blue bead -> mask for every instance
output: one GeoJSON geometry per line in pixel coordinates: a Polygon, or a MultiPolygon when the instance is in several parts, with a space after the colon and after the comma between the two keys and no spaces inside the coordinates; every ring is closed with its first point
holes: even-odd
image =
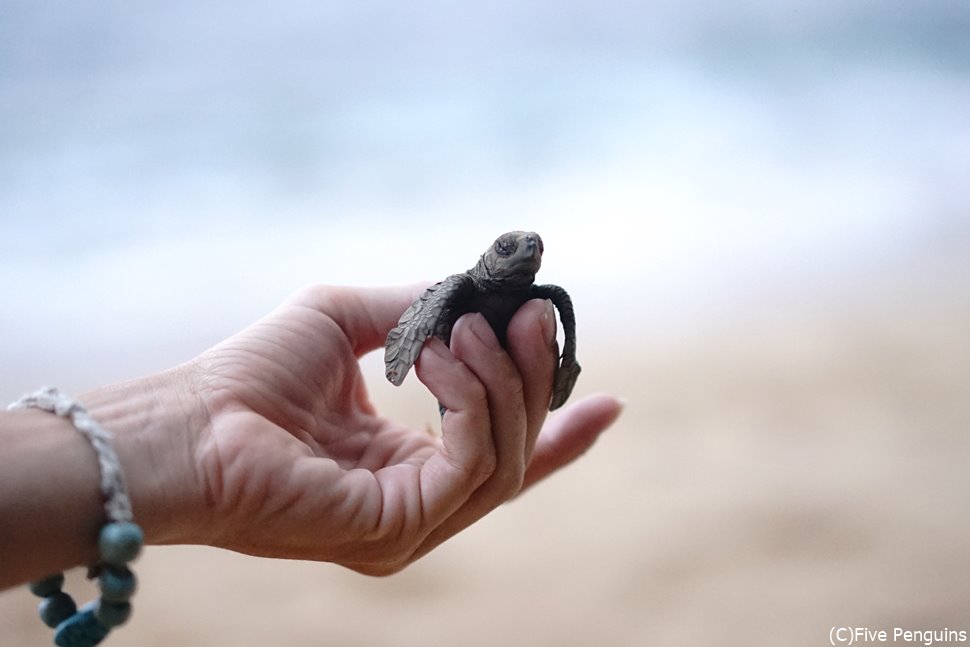
{"type": "Polygon", "coordinates": [[[57,591],[40,602],[38,609],[40,617],[47,626],[54,628],[77,612],[77,608],[72,596],[62,591],[57,591]]]}
{"type": "Polygon", "coordinates": [[[134,574],[130,569],[123,567],[105,566],[102,570],[99,577],[99,584],[103,599],[115,602],[124,602],[131,598],[135,591],[136,587],[136,579],[134,574]]]}
{"type": "Polygon", "coordinates": [[[29,587],[32,593],[40,597],[48,597],[61,590],[65,580],[63,573],[57,573],[57,574],[49,576],[41,580],[35,581],[30,583],[29,587]]]}
{"type": "Polygon", "coordinates": [[[99,541],[99,551],[103,561],[113,565],[121,566],[133,560],[138,555],[144,540],[142,530],[137,524],[130,522],[113,522],[105,525],[100,532],[99,541]]]}
{"type": "Polygon", "coordinates": [[[111,628],[125,623],[130,618],[132,611],[132,605],[128,602],[114,602],[104,599],[100,599],[95,610],[95,615],[98,621],[107,627],[111,628]]]}
{"type": "Polygon", "coordinates": [[[109,628],[102,624],[96,619],[92,605],[90,603],[58,626],[55,633],[54,642],[59,647],[92,647],[102,641],[109,634],[109,628]]]}

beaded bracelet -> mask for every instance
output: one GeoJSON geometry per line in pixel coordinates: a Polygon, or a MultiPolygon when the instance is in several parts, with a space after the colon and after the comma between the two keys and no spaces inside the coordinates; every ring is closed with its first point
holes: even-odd
{"type": "Polygon", "coordinates": [[[143,543],[143,531],[134,521],[120,463],[110,442],[111,434],[98,425],[83,407],[54,388],[44,388],[11,404],[7,409],[39,408],[70,420],[78,431],[89,441],[97,454],[101,479],[100,487],[105,500],[105,510],[108,520],[100,531],[98,542],[100,561],[89,568],[88,578],[98,577],[101,596],[78,610],[72,597],[63,591],[64,575],[59,573],[31,583],[30,591],[43,599],[39,605],[39,615],[44,623],[55,629],[54,643],[60,647],[92,647],[102,641],[113,627],[123,624],[131,615],[130,599],[136,588],[135,574],[126,566],[138,555],[143,543]]]}

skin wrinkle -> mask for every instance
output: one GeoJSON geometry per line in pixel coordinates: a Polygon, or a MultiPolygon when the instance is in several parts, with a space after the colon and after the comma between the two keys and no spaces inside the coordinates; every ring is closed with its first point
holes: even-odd
{"type": "Polygon", "coordinates": [[[359,462],[362,467],[368,467],[374,471],[389,466],[403,463],[418,464],[422,459],[426,459],[439,445],[434,439],[413,435],[403,428],[386,428],[376,433],[387,437],[396,436],[400,438],[399,444],[395,447],[372,446],[360,456],[359,462]]]}
{"type": "Polygon", "coordinates": [[[361,469],[354,469],[347,472],[346,477],[342,482],[343,486],[340,497],[341,505],[345,506],[346,501],[354,501],[353,492],[357,491],[350,486],[351,482],[363,481],[363,487],[368,495],[356,498],[356,505],[351,504],[351,523],[348,527],[350,536],[353,541],[368,541],[375,536],[379,528],[381,518],[380,514],[368,520],[367,509],[375,509],[383,510],[383,494],[378,480],[372,471],[361,469]]]}
{"type": "MultiPolygon", "coordinates": [[[[289,487],[304,480],[307,468],[316,471],[330,471],[334,469],[339,469],[331,459],[312,457],[304,457],[294,462],[292,469],[275,476],[278,482],[274,484],[274,490],[285,493],[271,510],[269,520],[286,516],[287,513],[295,513],[312,518],[312,515],[329,516],[330,509],[317,510],[315,506],[305,492],[301,492],[298,487],[289,487]]],[[[327,507],[331,508],[342,506],[346,498],[332,503],[327,507]]]]}
{"type": "MultiPolygon", "coordinates": [[[[301,337],[310,338],[319,335],[325,335],[328,331],[320,329],[326,326],[315,325],[312,321],[301,321],[294,325],[300,325],[301,330],[284,330],[284,334],[291,336],[296,339],[300,339],[301,337]]],[[[324,371],[319,366],[311,373],[313,386],[319,391],[322,390],[326,383],[324,379],[324,371]]],[[[310,410],[313,401],[310,389],[306,389],[307,392],[305,398],[297,401],[296,404],[310,410]]],[[[328,317],[322,320],[325,325],[331,323],[328,317]]],[[[284,342],[280,339],[274,342],[283,346],[284,342]]],[[[291,373],[296,373],[296,368],[290,368],[291,373]]],[[[294,350],[293,354],[299,357],[299,352],[294,350]]]]}
{"type": "MultiPolygon", "coordinates": [[[[331,501],[320,501],[319,493],[305,493],[293,501],[293,505],[279,508],[280,517],[291,512],[309,520],[308,527],[314,528],[313,532],[333,542],[338,540],[347,545],[365,540],[371,530],[369,524],[365,524],[364,511],[374,505],[372,498],[381,496],[380,491],[371,473],[365,470],[350,470],[338,475],[334,472],[339,469],[331,461],[309,457],[297,462],[290,474],[290,480],[298,482],[305,478],[318,478],[325,475],[324,480],[331,483],[331,501]],[[339,538],[327,529],[327,520],[335,516],[345,516],[350,520],[339,538]],[[369,491],[373,496],[357,497],[353,492],[369,491]],[[353,488],[347,485],[353,481],[353,488]]],[[[292,542],[290,557],[313,559],[314,547],[302,546],[297,542],[292,542]]]]}
{"type": "MultiPolygon", "coordinates": [[[[315,401],[310,388],[303,388],[299,398],[275,398],[273,393],[249,404],[253,410],[276,422],[283,420],[303,419],[291,432],[296,432],[308,445],[319,447],[320,442],[311,430],[318,428],[312,406],[315,401]]],[[[266,344],[280,352],[290,355],[299,362],[302,358],[286,344],[282,337],[293,335],[299,338],[299,332],[285,329],[281,330],[276,326],[267,322],[261,322],[254,329],[254,335],[261,343],[266,344]]],[[[228,367],[230,374],[235,372],[244,374],[248,372],[245,368],[237,371],[237,366],[245,366],[247,357],[241,356],[235,357],[224,352],[222,355],[223,365],[228,367]]],[[[283,367],[289,374],[291,383],[299,384],[298,375],[293,368],[283,367]]],[[[246,391],[245,385],[253,377],[239,378],[243,388],[239,391],[246,391]]],[[[305,322],[296,322],[295,326],[303,323],[306,330],[318,328],[305,322]]],[[[318,380],[313,380],[319,389],[324,384],[318,380]]]]}
{"type": "Polygon", "coordinates": [[[368,565],[373,563],[374,557],[365,557],[369,555],[389,554],[389,546],[395,546],[394,537],[406,536],[408,514],[398,514],[396,519],[389,519],[388,510],[400,510],[402,505],[407,507],[406,495],[400,506],[388,506],[388,500],[395,500],[393,486],[400,482],[396,477],[399,469],[407,466],[398,466],[367,475],[375,487],[369,489],[375,492],[378,499],[377,506],[378,513],[374,518],[374,523],[370,530],[348,540],[359,545],[363,542],[364,558],[347,565],[366,573],[368,565]],[[390,485],[385,485],[381,480],[387,480],[390,485]]]}
{"type": "MultiPolygon", "coordinates": [[[[244,532],[246,528],[252,525],[260,525],[273,524],[287,510],[286,499],[300,500],[302,493],[284,494],[288,491],[280,485],[292,478],[292,470],[276,470],[254,473],[246,469],[246,461],[241,459],[247,452],[262,453],[262,446],[249,445],[238,447],[235,458],[230,460],[230,468],[227,472],[227,489],[231,490],[234,484],[238,494],[231,503],[233,512],[239,532],[244,532]],[[283,498],[279,496],[278,492],[284,492],[283,498]]],[[[291,446],[291,451],[302,451],[297,447],[291,446]]],[[[305,453],[303,458],[310,458],[305,453]]]]}
{"type": "Polygon", "coordinates": [[[365,452],[373,436],[370,432],[362,430],[341,439],[320,445],[316,454],[319,458],[329,458],[335,461],[343,470],[356,466],[369,469],[369,466],[363,465],[365,452]]]}
{"type": "MultiPolygon", "coordinates": [[[[282,422],[287,419],[294,421],[289,424],[287,431],[294,435],[299,435],[308,445],[311,449],[315,447],[319,450],[320,444],[316,437],[310,430],[316,428],[316,423],[311,412],[284,399],[281,403],[277,401],[273,394],[262,396],[258,394],[254,395],[250,393],[246,400],[249,408],[255,413],[282,428],[282,422]]],[[[245,390],[248,380],[236,377],[236,382],[243,386],[240,391],[245,390]]]]}
{"type": "MultiPolygon", "coordinates": [[[[148,464],[147,473],[152,477],[151,486],[155,493],[154,499],[159,500],[171,496],[164,480],[160,475],[164,474],[167,468],[167,457],[150,443],[140,440],[139,445],[144,446],[148,464]]],[[[181,442],[176,446],[182,460],[188,462],[195,451],[196,444],[183,437],[181,442]]],[[[180,400],[179,405],[187,419],[196,419],[199,415],[194,411],[190,411],[187,400],[180,400]]],[[[149,417],[154,421],[158,416],[159,405],[156,399],[149,417]]],[[[202,487],[200,474],[192,474],[192,479],[197,489],[202,487]]],[[[180,371],[172,370],[173,377],[187,384],[180,371]]],[[[142,510],[136,508],[134,511],[135,515],[141,515],[142,510]]]]}
{"type": "MultiPolygon", "coordinates": [[[[225,515],[234,520],[233,511],[238,510],[245,499],[245,489],[237,484],[245,484],[248,478],[247,474],[239,475],[246,471],[237,458],[240,448],[225,447],[230,439],[214,437],[204,460],[210,467],[205,471],[210,474],[213,481],[214,502],[213,507],[215,512],[221,515],[225,515]]],[[[220,532],[219,539],[233,546],[239,541],[237,525],[233,522],[225,525],[220,532]]]]}

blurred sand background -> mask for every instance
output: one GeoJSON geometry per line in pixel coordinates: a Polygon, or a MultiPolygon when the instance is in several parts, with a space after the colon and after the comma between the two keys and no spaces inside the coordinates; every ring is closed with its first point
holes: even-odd
{"type": "MultiPolygon", "coordinates": [[[[10,3],[0,24],[0,347],[0,401],[51,382],[70,392],[159,370],[189,358],[249,323],[305,283],[384,284],[433,279],[468,267],[497,234],[514,227],[538,230],[548,248],[540,278],[569,288],[577,307],[582,375],[575,395],[607,390],[628,399],[624,416],[584,458],[394,577],[373,580],[327,564],[263,560],[203,547],[150,547],[136,565],[141,584],[132,621],[109,638],[108,645],[403,645],[823,645],[832,626],[970,630],[970,201],[965,185],[970,172],[970,10],[956,2],[918,8],[900,0],[873,6],[791,1],[726,6],[702,1],[677,4],[496,2],[481,6],[310,3],[140,6],[10,3]]],[[[436,423],[436,405],[413,378],[398,390],[383,381],[379,356],[362,360],[378,407],[417,426],[436,423]]],[[[0,647],[50,644],[29,592],[0,592],[0,647]]],[[[84,599],[96,594],[78,570],[68,588],[84,599]]]]}

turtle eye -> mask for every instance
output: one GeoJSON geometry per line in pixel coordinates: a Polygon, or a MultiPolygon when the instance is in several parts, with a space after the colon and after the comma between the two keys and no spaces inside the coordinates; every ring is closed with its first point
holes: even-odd
{"type": "Polygon", "coordinates": [[[507,257],[513,254],[517,247],[517,241],[512,238],[503,238],[498,239],[495,243],[495,249],[498,254],[503,257],[507,257]]]}

